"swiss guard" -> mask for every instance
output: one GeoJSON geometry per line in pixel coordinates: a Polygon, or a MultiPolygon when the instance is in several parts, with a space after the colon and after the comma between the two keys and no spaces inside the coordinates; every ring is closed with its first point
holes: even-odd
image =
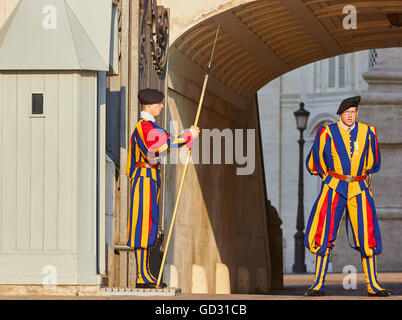
{"type": "MultiPolygon", "coordinates": [[[[186,146],[190,149],[194,140],[199,134],[199,128],[192,126],[189,130],[177,135],[173,136],[156,124],[155,119],[161,112],[164,106],[162,102],[165,94],[155,89],[145,89],[139,91],[138,98],[142,109],[139,121],[136,125],[131,138],[127,161],[126,174],[130,177],[131,193],[130,211],[128,216],[127,237],[127,245],[134,249],[137,270],[136,283],[136,288],[156,288],[157,277],[151,273],[149,266],[150,250],[155,244],[157,237],[159,214],[159,200],[161,180],[159,159],[168,153],[170,149],[186,146]]],[[[160,287],[167,286],[162,283],[160,287]]]]}
{"type": "Polygon", "coordinates": [[[320,176],[323,181],[320,192],[313,206],[307,225],[304,243],[311,253],[316,254],[315,275],[313,285],[305,292],[305,296],[320,296],[325,295],[325,279],[330,255],[334,246],[343,214],[345,210],[346,229],[348,237],[350,228],[353,242],[350,246],[360,252],[362,264],[366,279],[368,295],[384,297],[393,294],[389,290],[382,288],[377,279],[377,257],[382,251],[381,236],[373,196],[369,182],[372,174],[380,171],[381,157],[377,139],[377,132],[375,127],[356,121],[358,114],[358,107],[361,97],[357,96],[343,100],[337,112],[340,116],[340,120],[334,123],[319,127],[311,150],[306,160],[306,166],[310,174],[320,176]]]}

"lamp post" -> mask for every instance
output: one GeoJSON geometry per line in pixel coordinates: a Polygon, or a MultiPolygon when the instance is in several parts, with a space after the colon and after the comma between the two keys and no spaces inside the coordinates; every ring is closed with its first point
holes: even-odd
{"type": "Polygon", "coordinates": [[[296,227],[297,231],[294,236],[295,240],[295,262],[293,266],[293,273],[305,273],[306,271],[305,259],[304,236],[304,193],[303,158],[303,148],[305,142],[303,138],[303,131],[306,130],[308,118],[311,113],[304,109],[304,104],[302,101],[298,110],[294,112],[297,128],[300,132],[300,137],[298,141],[299,145],[299,171],[298,194],[298,201],[297,218],[296,227]]]}

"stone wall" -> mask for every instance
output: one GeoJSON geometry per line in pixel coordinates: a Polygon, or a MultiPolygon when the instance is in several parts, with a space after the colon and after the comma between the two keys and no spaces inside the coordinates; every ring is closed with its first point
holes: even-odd
{"type": "Polygon", "coordinates": [[[201,1],[173,0],[158,0],[158,4],[170,9],[171,23],[170,38],[171,44],[187,30],[204,20],[218,14],[235,7],[257,1],[255,0],[205,0],[201,1]]]}
{"type": "MultiPolygon", "coordinates": [[[[245,166],[236,164],[225,164],[222,150],[222,164],[213,164],[211,155],[211,163],[190,165],[187,174],[174,231],[174,235],[168,256],[170,279],[164,279],[182,288],[183,292],[203,293],[228,292],[236,293],[267,292],[270,287],[270,267],[265,205],[260,158],[257,135],[253,142],[257,152],[247,155],[255,159],[255,169],[253,175],[237,175],[237,168],[245,166]]],[[[170,64],[168,105],[167,116],[169,129],[171,120],[178,120],[178,131],[191,126],[194,121],[201,90],[199,83],[203,74],[193,74],[194,78],[188,79],[191,75],[180,69],[179,62],[170,64]]],[[[229,129],[233,134],[235,129],[257,129],[256,104],[253,98],[246,106],[236,106],[207,90],[199,123],[200,129],[229,129]]],[[[168,231],[183,165],[167,165],[166,176],[165,230],[168,231]]],[[[201,161],[203,156],[202,151],[198,153],[194,147],[194,162],[201,161]]],[[[200,148],[205,141],[201,133],[200,148]]],[[[246,141],[246,130],[243,135],[246,141]]],[[[247,152],[244,147],[245,157],[247,152]]]]}

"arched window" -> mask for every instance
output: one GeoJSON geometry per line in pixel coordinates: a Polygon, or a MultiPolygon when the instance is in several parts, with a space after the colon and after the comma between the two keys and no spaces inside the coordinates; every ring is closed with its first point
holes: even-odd
{"type": "Polygon", "coordinates": [[[321,125],[325,125],[324,126],[337,121],[338,119],[335,115],[327,113],[323,113],[316,116],[312,119],[311,120],[308,126],[307,131],[308,134],[306,138],[312,143],[315,137],[317,131],[320,126],[321,125]]]}
{"type": "Polygon", "coordinates": [[[325,120],[316,125],[313,131],[314,133],[315,134],[320,126],[322,125],[325,126],[334,122],[335,121],[330,120],[326,119],[328,120],[325,120]]]}

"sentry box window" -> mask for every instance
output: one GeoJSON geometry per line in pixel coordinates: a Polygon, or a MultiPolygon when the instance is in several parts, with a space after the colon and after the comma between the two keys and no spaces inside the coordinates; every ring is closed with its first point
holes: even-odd
{"type": "Polygon", "coordinates": [[[44,116],[44,98],[42,93],[32,93],[32,106],[31,115],[34,116],[44,116]]]}

